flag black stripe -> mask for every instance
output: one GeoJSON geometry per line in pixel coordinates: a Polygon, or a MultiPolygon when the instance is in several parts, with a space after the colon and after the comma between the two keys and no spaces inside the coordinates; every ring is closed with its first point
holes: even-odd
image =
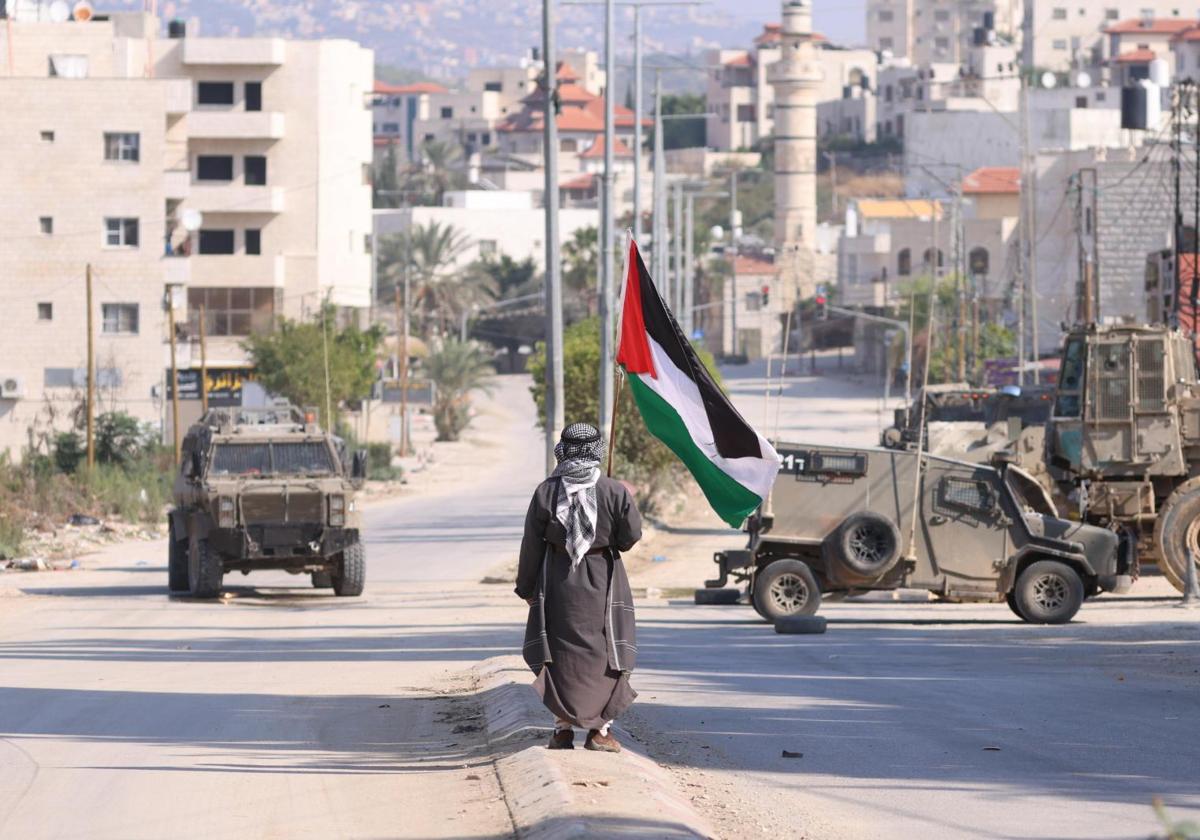
{"type": "Polygon", "coordinates": [[[651,279],[639,252],[636,256],[641,290],[643,317],[647,332],[664,350],[673,364],[691,378],[697,386],[703,402],[718,453],[724,458],[763,457],[758,437],[716,384],[675,321],[667,309],[651,279]]]}

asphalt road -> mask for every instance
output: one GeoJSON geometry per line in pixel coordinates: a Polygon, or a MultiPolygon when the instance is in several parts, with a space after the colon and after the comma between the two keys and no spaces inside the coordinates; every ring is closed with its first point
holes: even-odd
{"type": "MultiPolygon", "coordinates": [[[[166,598],[163,543],[127,545],[86,559],[84,571],[0,575],[0,838],[504,837],[511,827],[459,675],[474,662],[519,650],[525,611],[507,586],[481,586],[478,577],[514,555],[526,502],[542,466],[523,382],[509,379],[495,400],[505,411],[485,418],[505,444],[485,447],[459,484],[435,494],[379,504],[367,511],[369,589],[362,599],[337,599],[283,574],[231,579],[231,596],[216,604],[166,598]]],[[[1195,817],[1200,809],[1200,739],[1193,734],[1200,705],[1200,616],[1144,597],[1152,586],[1129,598],[1085,605],[1078,623],[1062,628],[1026,627],[1002,607],[853,602],[825,606],[831,629],[822,637],[778,637],[745,607],[709,608],[654,600],[640,603],[639,701],[625,723],[730,837],[890,838],[1025,837],[1145,838],[1156,829],[1149,799],[1162,794],[1173,814],[1195,817]]],[[[829,381],[796,380],[785,408],[797,436],[846,439],[855,394],[828,397],[829,381]],[[833,419],[806,424],[808,413],[833,419]]],[[[728,379],[752,421],[758,384],[745,368],[728,379]]],[[[859,416],[858,436],[874,432],[859,416]]]]}

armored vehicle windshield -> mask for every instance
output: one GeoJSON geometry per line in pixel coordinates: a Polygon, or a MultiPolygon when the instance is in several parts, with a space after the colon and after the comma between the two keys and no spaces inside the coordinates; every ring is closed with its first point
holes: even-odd
{"type": "Polygon", "coordinates": [[[210,476],[265,476],[330,475],[337,472],[330,448],[322,441],[294,441],[286,442],[219,442],[213,448],[210,476]]]}

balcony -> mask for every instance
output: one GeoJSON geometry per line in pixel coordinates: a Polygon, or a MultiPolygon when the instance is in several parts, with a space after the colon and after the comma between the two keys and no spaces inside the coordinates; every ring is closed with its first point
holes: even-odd
{"type": "Polygon", "coordinates": [[[188,198],[191,185],[191,174],[189,170],[185,169],[169,169],[164,174],[164,189],[166,198],[175,200],[188,198]]]}
{"type": "Polygon", "coordinates": [[[167,79],[165,83],[165,109],[167,114],[173,116],[184,114],[190,111],[192,107],[192,81],[188,79],[167,79]]]}
{"type": "Polygon", "coordinates": [[[197,110],[189,113],[187,120],[188,135],[190,139],[281,139],[284,135],[284,114],[280,112],[251,112],[236,110],[197,110]]]}
{"type": "Polygon", "coordinates": [[[189,38],[184,39],[182,60],[185,65],[236,65],[275,66],[284,64],[286,47],[284,39],[278,38],[189,38]]]}
{"type": "Polygon", "coordinates": [[[186,261],[191,263],[190,287],[283,287],[285,280],[285,261],[282,255],[271,256],[267,255],[258,256],[235,254],[231,255],[194,255],[186,261]]]}
{"type": "Polygon", "coordinates": [[[188,202],[188,207],[199,211],[204,214],[215,213],[226,214],[235,213],[274,214],[284,212],[285,194],[283,188],[263,186],[249,186],[233,183],[223,183],[214,185],[206,183],[198,183],[191,186],[188,202]]]}

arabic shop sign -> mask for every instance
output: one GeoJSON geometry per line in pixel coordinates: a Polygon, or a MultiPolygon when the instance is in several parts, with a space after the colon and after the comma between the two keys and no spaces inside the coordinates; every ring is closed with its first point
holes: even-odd
{"type": "MultiPolygon", "coordinates": [[[[245,382],[252,381],[256,378],[253,370],[245,368],[208,368],[207,373],[208,397],[210,406],[220,407],[241,406],[242,387],[245,382]]],[[[200,382],[201,371],[197,369],[179,369],[178,373],[179,385],[179,396],[181,400],[201,400],[200,382]]],[[[171,398],[171,376],[167,370],[168,398],[171,398]]]]}

